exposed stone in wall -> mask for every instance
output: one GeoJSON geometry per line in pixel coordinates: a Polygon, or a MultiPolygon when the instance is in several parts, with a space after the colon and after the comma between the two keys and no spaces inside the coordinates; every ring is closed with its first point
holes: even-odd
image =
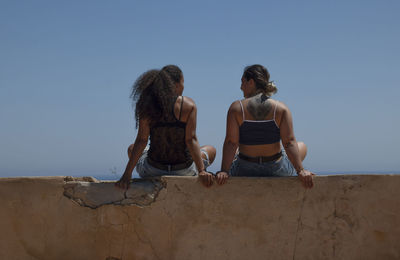
{"type": "Polygon", "coordinates": [[[90,180],[88,181],[82,181],[66,178],[66,183],[64,186],[64,195],[69,198],[78,203],[79,205],[89,207],[94,209],[103,205],[111,204],[118,205],[127,205],[148,206],[153,202],[154,202],[163,186],[162,182],[158,179],[152,179],[148,180],[136,179],[130,184],[130,189],[126,190],[117,189],[114,185],[114,182],[101,182],[93,178],[89,179],[85,176],[83,180],[90,180]]]}

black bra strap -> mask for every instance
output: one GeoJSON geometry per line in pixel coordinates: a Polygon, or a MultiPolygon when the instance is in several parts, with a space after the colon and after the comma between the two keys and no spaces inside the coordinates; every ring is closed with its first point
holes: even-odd
{"type": "Polygon", "coordinates": [[[181,104],[179,118],[178,120],[181,121],[182,110],[183,108],[184,97],[182,96],[181,104]]]}

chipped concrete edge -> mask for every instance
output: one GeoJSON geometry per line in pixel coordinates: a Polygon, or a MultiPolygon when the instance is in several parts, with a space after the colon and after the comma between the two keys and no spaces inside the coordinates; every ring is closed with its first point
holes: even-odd
{"type": "Polygon", "coordinates": [[[158,196],[162,189],[166,188],[167,183],[165,179],[161,178],[147,179],[134,179],[131,181],[130,188],[126,190],[117,189],[114,185],[116,181],[100,181],[92,177],[82,177],[76,178],[68,176],[64,178],[64,190],[63,195],[74,202],[81,206],[96,209],[102,206],[107,205],[130,206],[132,205],[140,207],[145,207],[149,206],[156,201],[158,196]]]}

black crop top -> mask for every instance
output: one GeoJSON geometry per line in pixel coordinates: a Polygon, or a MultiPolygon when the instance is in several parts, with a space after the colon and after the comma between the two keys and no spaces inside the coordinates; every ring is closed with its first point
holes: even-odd
{"type": "Polygon", "coordinates": [[[272,144],[281,141],[280,134],[280,130],[275,121],[275,117],[277,104],[277,102],[275,106],[273,119],[269,120],[263,120],[259,121],[251,120],[245,120],[244,111],[243,106],[241,100],[240,103],[243,114],[243,122],[239,128],[239,143],[246,145],[253,145],[272,144]]]}
{"type": "Polygon", "coordinates": [[[156,123],[150,127],[150,147],[148,153],[149,158],[156,162],[163,164],[167,164],[171,165],[190,162],[188,161],[193,161],[189,151],[186,145],[185,139],[185,135],[186,123],[181,121],[182,109],[184,99],[182,95],[182,99],[179,117],[178,120],[175,116],[173,108],[172,109],[173,117],[176,121],[168,122],[164,122],[160,121],[156,123]]]}

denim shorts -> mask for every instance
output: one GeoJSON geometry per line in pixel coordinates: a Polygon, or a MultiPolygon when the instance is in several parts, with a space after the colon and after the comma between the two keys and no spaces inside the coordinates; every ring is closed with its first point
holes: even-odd
{"type": "Polygon", "coordinates": [[[289,160],[284,150],[282,150],[282,157],[279,159],[274,161],[259,163],[246,161],[236,156],[232,164],[230,171],[230,175],[233,176],[261,177],[275,177],[292,176],[296,176],[297,174],[295,169],[289,160]]]}
{"type": "MultiPolygon", "coordinates": [[[[198,171],[196,166],[194,162],[187,168],[179,170],[172,171],[164,170],[159,169],[149,164],[147,159],[148,155],[148,147],[146,147],[138,161],[136,166],[136,170],[138,173],[140,177],[144,178],[151,177],[155,177],[164,175],[183,176],[196,176],[198,175],[198,171]]],[[[204,162],[205,169],[210,165],[208,153],[205,150],[201,149],[201,152],[205,155],[207,159],[203,159],[203,164],[204,162]]]]}

